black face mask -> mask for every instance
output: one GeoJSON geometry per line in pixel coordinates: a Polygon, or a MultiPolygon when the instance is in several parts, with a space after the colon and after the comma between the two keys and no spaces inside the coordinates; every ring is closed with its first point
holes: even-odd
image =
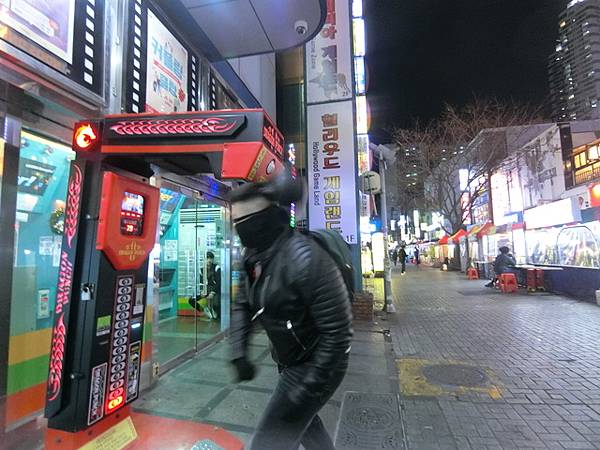
{"type": "Polygon", "coordinates": [[[263,210],[258,212],[245,218],[240,222],[234,225],[243,245],[248,248],[261,251],[270,247],[285,229],[288,221],[287,215],[284,210],[276,206],[271,206],[263,210]]]}

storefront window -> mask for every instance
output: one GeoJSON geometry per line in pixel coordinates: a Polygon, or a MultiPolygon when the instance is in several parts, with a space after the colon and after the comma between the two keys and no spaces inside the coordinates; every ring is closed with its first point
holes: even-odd
{"type": "Polygon", "coordinates": [[[7,427],[11,428],[43,409],[50,343],[52,316],[56,291],[60,251],[64,221],[64,210],[70,162],[75,155],[70,148],[23,131],[21,142],[18,178],[15,232],[14,263],[11,296],[11,310],[8,377],[7,382],[7,427]]]}
{"type": "Polygon", "coordinates": [[[155,339],[158,351],[158,360],[161,365],[167,364],[189,351],[195,351],[203,344],[228,327],[230,315],[231,258],[228,210],[224,205],[202,199],[199,192],[167,184],[161,187],[160,224],[159,315],[158,333],[155,339]]]}
{"type": "Polygon", "coordinates": [[[600,268],[600,222],[595,221],[577,225],[533,230],[528,230],[526,234],[528,254],[528,262],[532,263],[589,268],[600,268]]]}

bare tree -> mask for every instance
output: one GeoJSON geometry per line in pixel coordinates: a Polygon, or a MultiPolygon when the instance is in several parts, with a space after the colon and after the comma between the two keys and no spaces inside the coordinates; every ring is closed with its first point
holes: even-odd
{"type": "Polygon", "coordinates": [[[405,202],[415,201],[415,196],[420,196],[419,200],[428,210],[441,213],[447,221],[442,226],[445,232],[452,234],[461,229],[477,201],[488,190],[490,175],[504,164],[512,151],[534,137],[535,131],[533,125],[541,122],[538,109],[514,104],[507,104],[494,100],[476,99],[461,110],[447,104],[441,118],[426,125],[418,123],[410,129],[397,128],[392,130],[393,139],[400,149],[397,155],[396,167],[398,171],[397,197],[405,202]]]}

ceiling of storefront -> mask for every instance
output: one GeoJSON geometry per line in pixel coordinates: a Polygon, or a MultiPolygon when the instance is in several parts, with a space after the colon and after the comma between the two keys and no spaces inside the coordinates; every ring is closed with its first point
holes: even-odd
{"type": "Polygon", "coordinates": [[[310,39],[322,26],[326,9],[324,0],[180,0],[184,7],[224,58],[229,58],[278,51],[301,45],[310,39]],[[307,26],[304,33],[297,33],[297,24],[300,20],[307,26]]]}

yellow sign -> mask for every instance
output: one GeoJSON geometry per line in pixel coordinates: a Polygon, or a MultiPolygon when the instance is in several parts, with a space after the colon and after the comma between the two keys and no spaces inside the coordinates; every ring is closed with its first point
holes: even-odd
{"type": "Polygon", "coordinates": [[[125,249],[119,250],[119,256],[128,256],[129,261],[135,261],[139,256],[144,257],[145,253],[141,246],[135,242],[133,242],[125,246],[125,249]]]}
{"type": "Polygon", "coordinates": [[[124,448],[137,439],[137,434],[131,417],[127,417],[126,419],[120,422],[103,433],[96,438],[79,449],[81,450],[119,450],[124,448]]]}

